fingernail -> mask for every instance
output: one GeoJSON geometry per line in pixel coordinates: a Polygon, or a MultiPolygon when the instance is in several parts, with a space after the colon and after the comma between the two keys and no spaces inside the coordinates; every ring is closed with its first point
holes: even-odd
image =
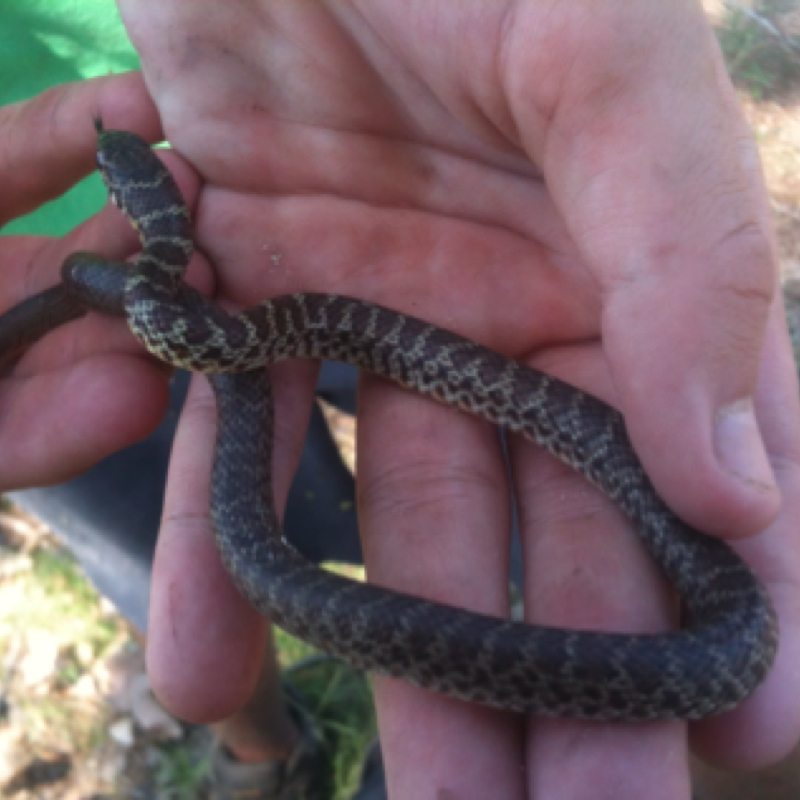
{"type": "Polygon", "coordinates": [[[748,398],[730,404],[720,409],[717,415],[715,435],[716,454],[720,462],[727,471],[752,487],[765,491],[775,491],[776,483],[763,444],[753,408],[752,401],[748,398]]]}

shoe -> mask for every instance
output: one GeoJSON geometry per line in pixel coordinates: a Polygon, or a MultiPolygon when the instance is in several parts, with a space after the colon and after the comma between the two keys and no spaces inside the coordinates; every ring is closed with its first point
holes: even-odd
{"type": "Polygon", "coordinates": [[[366,752],[363,763],[360,784],[351,800],[388,800],[383,761],[379,741],[375,740],[370,746],[366,752]]]}
{"type": "Polygon", "coordinates": [[[325,787],[327,767],[321,739],[300,692],[290,684],[283,682],[283,690],[288,702],[289,712],[294,719],[300,732],[300,742],[289,759],[250,763],[236,761],[216,737],[211,747],[208,783],[208,800],[326,800],[325,787]]]}

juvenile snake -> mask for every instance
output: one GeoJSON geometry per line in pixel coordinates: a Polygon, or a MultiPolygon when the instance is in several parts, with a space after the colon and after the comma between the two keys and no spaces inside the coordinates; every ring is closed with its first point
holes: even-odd
{"type": "Polygon", "coordinates": [[[219,406],[219,430],[212,484],[212,512],[222,559],[237,585],[260,611],[288,631],[359,668],[386,673],[458,698],[525,712],[599,719],[699,718],[735,707],[762,681],[771,666],[777,646],[777,623],[769,598],[750,570],[729,547],[682,524],[657,496],[632,449],[620,414],[594,397],[441,328],[379,306],[346,297],[316,294],[285,295],[235,315],[220,310],[182,282],[194,242],[189,214],[175,182],[145,142],[129,132],[104,131],[98,121],[98,164],[111,197],[140,233],[144,249],[134,265],[118,265],[90,253],[72,254],[62,268],[63,283],[18,305],[0,317],[0,363],[7,364],[48,331],[91,310],[126,317],[132,332],[153,354],[175,366],[210,373],[219,406]],[[266,364],[297,357],[346,361],[434,399],[461,408],[539,443],[601,488],[623,510],[683,600],[687,627],[654,636],[560,630],[497,619],[340,578],[307,562],[283,539],[267,488],[270,484],[272,406],[266,364]]]}

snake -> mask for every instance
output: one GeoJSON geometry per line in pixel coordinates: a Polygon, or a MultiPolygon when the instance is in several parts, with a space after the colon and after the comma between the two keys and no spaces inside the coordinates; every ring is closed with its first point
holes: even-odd
{"type": "Polygon", "coordinates": [[[279,296],[237,313],[226,312],[183,281],[195,245],[191,215],[175,181],[151,147],[135,133],[105,129],[97,119],[97,164],[111,199],[138,232],[142,249],[133,263],[123,265],[95,253],[73,253],[63,262],[60,283],[24,300],[0,316],[0,366],[9,370],[32,344],[57,327],[92,312],[126,318],[129,329],[152,355],[175,367],[207,373],[215,394],[219,421],[210,489],[211,517],[222,562],[240,591],[261,613],[288,632],[363,671],[386,674],[458,699],[518,712],[601,720],[697,719],[732,709],[748,697],[769,673],[778,645],[777,619],[767,591],[752,571],[728,545],[685,524],[659,497],[633,449],[621,413],[594,396],[441,327],[373,303],[341,295],[307,293],[279,296]],[[289,358],[342,360],[427,397],[472,414],[541,445],[602,490],[622,511],[683,602],[680,626],[656,633],[626,633],[556,628],[477,613],[343,577],[307,561],[284,539],[271,491],[273,411],[268,365],[289,358]]]}

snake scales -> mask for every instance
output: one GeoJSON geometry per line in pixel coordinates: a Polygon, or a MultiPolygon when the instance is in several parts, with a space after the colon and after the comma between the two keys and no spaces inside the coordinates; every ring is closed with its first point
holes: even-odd
{"type": "Polygon", "coordinates": [[[729,546],[686,527],[659,499],[630,447],[622,417],[604,403],[568,385],[442,329],[382,307],[346,297],[314,294],[283,296],[235,315],[224,313],[182,282],[193,246],[190,216],[174,181],[146,143],[130,132],[104,131],[98,121],[98,163],[111,197],[140,233],[144,249],[132,268],[86,253],[72,254],[62,267],[63,282],[0,316],[0,363],[7,364],[48,331],[91,310],[125,316],[133,333],[154,354],[173,365],[210,373],[219,406],[219,430],[212,485],[212,512],[223,561],[238,586],[260,611],[287,630],[360,668],[386,673],[459,698],[525,712],[608,719],[697,718],[735,707],[759,684],[771,666],[777,645],[777,626],[772,606],[761,584],[729,546]],[[344,579],[309,564],[282,538],[270,495],[272,408],[266,364],[293,357],[338,359],[374,372],[422,394],[469,411],[539,443],[595,483],[621,507],[684,601],[688,627],[654,636],[559,630],[492,618],[344,579]]]}

